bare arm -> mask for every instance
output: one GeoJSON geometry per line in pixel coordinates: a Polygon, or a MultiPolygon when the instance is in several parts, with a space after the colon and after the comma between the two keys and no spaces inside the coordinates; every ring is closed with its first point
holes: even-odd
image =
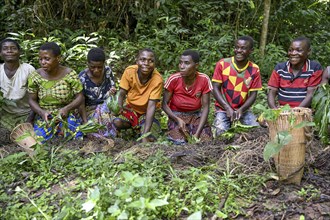
{"type": "Polygon", "coordinates": [[[163,98],[162,107],[164,111],[168,116],[170,118],[175,121],[176,121],[179,126],[180,129],[184,132],[188,131],[187,130],[184,121],[180,118],[175,115],[172,111],[168,105],[169,101],[170,102],[172,95],[172,93],[165,89],[163,96],[163,98]]]}
{"type": "Polygon", "coordinates": [[[226,111],[227,117],[231,118],[232,121],[234,118],[234,110],[225,99],[222,95],[220,91],[221,91],[222,86],[223,85],[217,82],[212,82],[213,88],[213,94],[216,100],[226,111]]]}
{"type": "MultiPolygon", "coordinates": [[[[148,105],[146,115],[145,125],[144,128],[143,133],[142,135],[146,133],[150,132],[151,127],[153,122],[154,117],[156,108],[156,102],[157,104],[158,100],[150,100],[149,98],[148,105]]],[[[146,137],[141,140],[144,142],[148,142],[148,138],[146,137]]]]}
{"type": "Polygon", "coordinates": [[[330,69],[328,66],[323,72],[322,77],[321,85],[324,84],[328,84],[329,82],[329,76],[330,72],[329,74],[328,69],[330,69]]]}
{"type": "Polygon", "coordinates": [[[200,138],[201,133],[207,121],[208,116],[209,112],[210,104],[210,91],[209,93],[203,94],[201,99],[202,103],[202,112],[200,122],[199,124],[196,132],[195,135],[197,138],[200,138]]]}
{"type": "Polygon", "coordinates": [[[82,92],[80,92],[75,96],[74,100],[67,105],[60,109],[59,110],[59,114],[64,117],[66,117],[70,111],[77,108],[81,105],[84,100],[84,96],[82,92]]]}
{"type": "Polygon", "coordinates": [[[305,107],[310,108],[314,92],[315,91],[317,87],[308,87],[307,90],[307,94],[303,101],[300,103],[299,107],[305,107]]]}
{"type": "Polygon", "coordinates": [[[118,98],[118,104],[120,108],[121,112],[124,108],[124,101],[126,97],[127,93],[127,91],[121,88],[120,87],[118,98]]]}
{"type": "Polygon", "coordinates": [[[251,91],[247,99],[244,103],[237,111],[236,119],[240,119],[240,118],[246,110],[247,110],[252,106],[256,99],[257,95],[257,91],[251,91]]]}
{"type": "Polygon", "coordinates": [[[35,112],[33,111],[31,111],[28,117],[26,122],[33,124],[35,116],[35,112]]]}
{"type": "Polygon", "coordinates": [[[31,108],[34,112],[42,117],[42,119],[48,123],[48,117],[51,113],[48,111],[41,108],[38,102],[38,94],[36,93],[29,93],[29,104],[31,108]]]}
{"type": "Polygon", "coordinates": [[[270,108],[275,109],[277,108],[276,104],[275,99],[278,93],[278,89],[273,87],[269,87],[269,91],[267,97],[268,104],[270,108]]]}
{"type": "Polygon", "coordinates": [[[78,111],[82,119],[84,125],[87,121],[87,114],[86,109],[85,102],[84,100],[80,106],[79,105],[78,111]]]}

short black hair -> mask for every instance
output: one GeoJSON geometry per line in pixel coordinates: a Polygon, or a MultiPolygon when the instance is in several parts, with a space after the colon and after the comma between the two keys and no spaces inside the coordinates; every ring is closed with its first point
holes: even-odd
{"type": "Polygon", "coordinates": [[[191,56],[192,60],[196,63],[199,63],[200,57],[199,52],[194,50],[188,49],[184,51],[181,56],[191,56]]]}
{"type": "Polygon", "coordinates": [[[243,36],[242,36],[237,39],[236,42],[240,40],[248,41],[250,45],[250,49],[253,49],[254,47],[254,41],[252,37],[247,35],[243,36]]]}
{"type": "Polygon", "coordinates": [[[41,46],[39,50],[48,50],[52,51],[53,55],[57,56],[61,55],[61,50],[59,46],[59,45],[54,42],[47,42],[41,46]]]}
{"type": "Polygon", "coordinates": [[[98,61],[105,62],[106,57],[105,56],[105,51],[104,53],[103,49],[99,48],[94,48],[90,49],[87,55],[87,60],[88,62],[93,61],[98,61]]]}
{"type": "Polygon", "coordinates": [[[9,42],[14,43],[18,49],[19,50],[21,50],[21,48],[18,42],[15,40],[8,38],[3,39],[0,43],[0,51],[2,51],[2,47],[4,43],[9,42]]]}
{"type": "Polygon", "coordinates": [[[153,54],[156,62],[156,55],[154,51],[152,49],[148,48],[142,48],[144,49],[139,50],[136,58],[138,59],[140,57],[141,53],[145,52],[149,52],[153,54]]]}
{"type": "Polygon", "coordinates": [[[307,49],[310,49],[311,47],[311,43],[310,39],[304,36],[299,36],[301,37],[298,37],[292,40],[291,43],[294,42],[301,41],[305,41],[306,43],[307,49]]]}

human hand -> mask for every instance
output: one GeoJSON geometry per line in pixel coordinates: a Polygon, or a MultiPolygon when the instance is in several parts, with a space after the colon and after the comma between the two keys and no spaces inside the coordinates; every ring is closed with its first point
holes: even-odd
{"type": "Polygon", "coordinates": [[[67,117],[69,113],[69,111],[67,110],[68,109],[64,107],[60,109],[58,113],[59,116],[63,118],[67,117]]]}
{"type": "Polygon", "coordinates": [[[111,87],[109,91],[109,95],[113,95],[116,94],[117,91],[115,87],[111,87]]]}
{"type": "Polygon", "coordinates": [[[226,115],[229,119],[230,117],[230,121],[234,121],[236,116],[236,115],[235,111],[231,108],[228,108],[226,111],[226,115]]]}
{"type": "Polygon", "coordinates": [[[239,120],[242,116],[243,115],[243,111],[240,109],[239,108],[236,112],[235,120],[239,120]]]}
{"type": "Polygon", "coordinates": [[[185,123],[181,118],[177,118],[176,121],[178,125],[180,130],[186,134],[190,134],[188,132],[188,130],[185,123]]]}
{"type": "Polygon", "coordinates": [[[44,121],[48,124],[49,121],[52,117],[51,112],[50,112],[46,110],[42,110],[42,111],[40,115],[44,121]]]}

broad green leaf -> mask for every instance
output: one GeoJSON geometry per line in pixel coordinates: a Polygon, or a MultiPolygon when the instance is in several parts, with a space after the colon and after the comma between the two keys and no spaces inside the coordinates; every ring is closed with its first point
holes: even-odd
{"type": "Polygon", "coordinates": [[[218,210],[216,212],[216,216],[223,219],[228,218],[228,215],[218,210]]]}
{"type": "Polygon", "coordinates": [[[116,218],[119,220],[124,220],[128,219],[128,215],[126,211],[125,210],[121,212],[121,214],[116,218]]]}
{"type": "Polygon", "coordinates": [[[188,220],[202,220],[202,212],[200,211],[198,211],[190,215],[187,219],[188,220]]]}
{"type": "Polygon", "coordinates": [[[134,179],[132,183],[133,186],[136,187],[140,187],[144,186],[145,181],[143,180],[145,179],[139,176],[138,176],[135,178],[134,179]]]}
{"type": "Polygon", "coordinates": [[[89,189],[89,199],[91,199],[95,201],[98,201],[100,197],[100,192],[98,187],[93,188],[95,189],[89,189]]]}
{"type": "Polygon", "coordinates": [[[107,213],[110,213],[114,215],[116,215],[120,213],[120,209],[118,205],[117,204],[113,204],[115,205],[110,206],[107,211],[109,212],[107,213]]]}
{"type": "Polygon", "coordinates": [[[88,200],[88,201],[82,204],[82,210],[86,211],[84,212],[88,212],[90,211],[95,207],[96,203],[96,202],[92,200],[88,200]]]}
{"type": "Polygon", "coordinates": [[[315,123],[313,122],[303,121],[298,124],[293,127],[297,129],[305,127],[308,126],[306,127],[315,126],[315,123]]]}
{"type": "Polygon", "coordinates": [[[281,147],[281,145],[277,143],[272,142],[268,142],[270,143],[267,143],[264,149],[263,154],[264,160],[267,161],[274,155],[280,151],[281,147]]]}
{"type": "Polygon", "coordinates": [[[153,210],[157,207],[166,205],[170,204],[165,200],[167,199],[155,199],[151,200],[148,204],[147,202],[147,207],[153,210]]]}
{"type": "Polygon", "coordinates": [[[275,138],[277,141],[278,139],[278,142],[279,144],[284,146],[285,145],[289,144],[289,143],[292,139],[292,135],[287,131],[280,131],[282,132],[278,132],[275,138]]]}
{"type": "Polygon", "coordinates": [[[140,197],[140,199],[129,204],[128,207],[136,208],[140,209],[144,209],[146,205],[146,199],[142,197],[140,197]]]}
{"type": "Polygon", "coordinates": [[[204,198],[203,197],[199,197],[196,199],[196,203],[199,204],[204,201],[204,198]]]}
{"type": "Polygon", "coordinates": [[[134,177],[134,176],[131,172],[127,171],[123,171],[125,172],[122,172],[122,175],[125,179],[125,181],[132,181],[134,177]]]}
{"type": "Polygon", "coordinates": [[[121,197],[123,194],[123,192],[121,188],[117,189],[116,189],[114,193],[116,196],[121,197]]]}

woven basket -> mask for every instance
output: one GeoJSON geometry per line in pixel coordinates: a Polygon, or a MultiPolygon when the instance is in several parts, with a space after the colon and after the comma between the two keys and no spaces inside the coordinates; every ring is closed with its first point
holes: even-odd
{"type": "Polygon", "coordinates": [[[31,156],[34,154],[34,149],[32,148],[31,147],[38,143],[37,142],[34,137],[35,137],[35,133],[33,127],[30,123],[24,123],[17,125],[12,131],[10,135],[10,139],[21,147],[31,156]]]}
{"type": "Polygon", "coordinates": [[[286,183],[292,183],[300,185],[301,179],[303,175],[305,160],[306,144],[308,140],[305,131],[310,128],[297,128],[291,129],[296,125],[304,121],[312,121],[312,111],[308,108],[297,107],[291,109],[287,111],[282,112],[276,121],[267,121],[269,128],[269,134],[271,141],[275,141],[276,134],[281,131],[289,131],[292,136],[291,141],[280,150],[280,152],[273,157],[275,162],[276,167],[280,180],[286,183]],[[293,117],[295,120],[291,128],[290,121],[293,117]]]}

